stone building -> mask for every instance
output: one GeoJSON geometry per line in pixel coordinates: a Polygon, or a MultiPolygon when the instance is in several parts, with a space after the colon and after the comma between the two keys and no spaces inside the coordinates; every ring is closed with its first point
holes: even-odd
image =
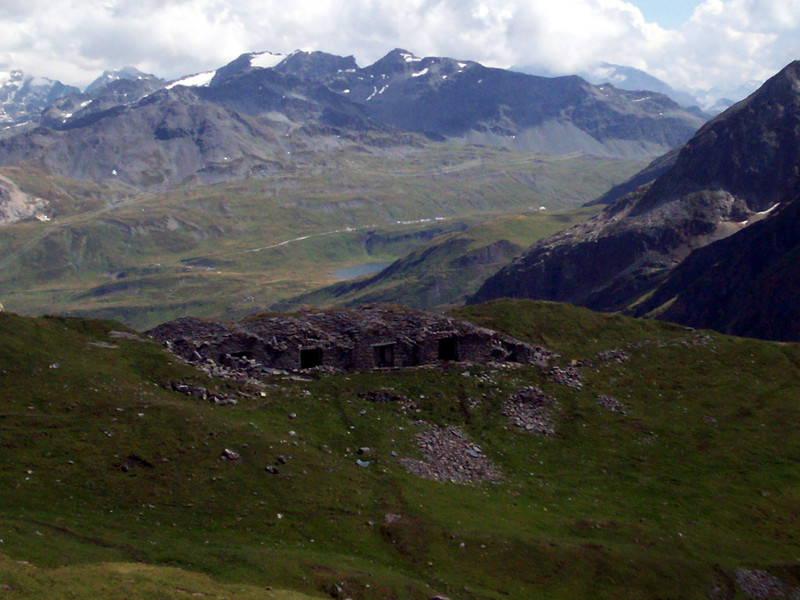
{"type": "Polygon", "coordinates": [[[163,324],[148,332],[152,337],[165,343],[171,351],[191,362],[209,361],[233,367],[242,361],[268,369],[298,371],[321,367],[339,370],[366,370],[426,365],[450,362],[509,362],[545,364],[551,355],[547,350],[521,342],[503,334],[448,317],[413,310],[401,307],[369,306],[363,308],[322,311],[308,311],[291,314],[267,314],[254,317],[242,322],[229,324],[185,318],[163,324]]]}

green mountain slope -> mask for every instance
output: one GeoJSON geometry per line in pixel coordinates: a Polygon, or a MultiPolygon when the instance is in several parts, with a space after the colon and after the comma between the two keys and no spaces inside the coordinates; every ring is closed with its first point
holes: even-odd
{"type": "MultiPolygon", "coordinates": [[[[582,372],[582,389],[558,384],[549,370],[460,364],[428,369],[268,378],[262,385],[219,382],[178,363],[157,346],[110,322],[0,316],[0,595],[17,598],[175,598],[193,594],[239,598],[302,598],[275,590],[291,590],[314,597],[426,599],[442,594],[450,598],[745,598],[761,582],[787,593],[800,585],[798,440],[800,347],[733,338],[553,304],[505,301],[461,310],[458,315],[560,352],[559,367],[582,372]],[[465,485],[432,481],[412,474],[404,467],[431,460],[417,442],[420,437],[455,430],[501,477],[465,485]],[[502,411],[529,385],[553,398],[546,406],[554,435],[540,435],[517,427],[502,411]],[[171,390],[174,381],[238,399],[235,405],[216,404],[171,390]]],[[[456,452],[450,459],[470,466],[474,456],[456,452]]]]}
{"type": "Polygon", "coordinates": [[[304,305],[319,306],[354,306],[375,302],[395,302],[421,309],[429,309],[461,303],[476,291],[485,280],[511,261],[533,243],[590,217],[598,211],[594,208],[582,208],[569,211],[539,211],[488,218],[462,231],[444,233],[419,246],[375,275],[361,277],[354,281],[345,281],[277,303],[274,308],[285,310],[304,305]]]}
{"type": "Polygon", "coordinates": [[[333,150],[289,157],[262,177],[212,185],[190,185],[162,193],[143,193],[118,185],[98,185],[61,179],[30,169],[7,169],[2,171],[27,194],[46,201],[47,222],[29,220],[2,227],[0,238],[0,301],[10,310],[31,315],[53,313],[114,318],[144,329],[176,316],[244,315],[267,308],[276,302],[330,284],[337,269],[367,263],[393,261],[438,234],[459,229],[500,211],[526,211],[544,206],[551,210],[573,207],[593,197],[633,172],[635,164],[581,156],[549,157],[482,148],[427,144],[414,148],[340,152],[333,150]]]}

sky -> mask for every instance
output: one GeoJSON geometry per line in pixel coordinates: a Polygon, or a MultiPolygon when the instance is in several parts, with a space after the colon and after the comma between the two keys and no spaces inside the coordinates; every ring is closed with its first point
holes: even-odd
{"type": "Polygon", "coordinates": [[[694,9],[701,3],[696,0],[639,0],[631,3],[638,7],[647,21],[658,23],[662,28],[669,29],[677,29],[692,16],[694,9]]]}
{"type": "Polygon", "coordinates": [[[553,73],[575,73],[601,61],[640,68],[679,89],[706,96],[722,95],[742,85],[752,88],[800,56],[800,0],[485,0],[95,0],[1,0],[0,5],[0,71],[18,68],[29,74],[48,77],[83,87],[105,70],[129,66],[169,79],[220,67],[245,52],[264,51],[287,53],[296,49],[317,50],[353,56],[364,67],[398,46],[420,56],[447,56],[478,61],[489,66],[529,65],[553,73]]]}

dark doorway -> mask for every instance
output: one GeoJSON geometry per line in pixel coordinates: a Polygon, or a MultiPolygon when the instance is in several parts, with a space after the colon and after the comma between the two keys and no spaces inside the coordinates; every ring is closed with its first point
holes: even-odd
{"type": "Polygon", "coordinates": [[[438,359],[442,361],[458,361],[457,343],[457,339],[454,337],[440,339],[438,342],[438,359]]]}
{"type": "Polygon", "coordinates": [[[300,349],[300,369],[307,369],[322,366],[322,349],[319,348],[300,349]]]}
{"type": "Polygon", "coordinates": [[[375,366],[379,368],[385,368],[394,367],[394,353],[395,343],[390,343],[388,344],[379,344],[373,345],[374,358],[375,366]]]}

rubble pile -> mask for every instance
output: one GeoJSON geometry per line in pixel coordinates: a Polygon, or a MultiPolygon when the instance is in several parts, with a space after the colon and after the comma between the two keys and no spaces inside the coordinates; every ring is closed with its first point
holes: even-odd
{"type": "Polygon", "coordinates": [[[570,365],[564,369],[556,366],[551,369],[549,374],[551,379],[557,384],[579,390],[583,388],[583,376],[580,368],[574,365],[570,365]]]}
{"type": "Polygon", "coordinates": [[[406,457],[400,459],[401,464],[412,474],[437,481],[463,484],[481,481],[496,481],[502,478],[502,473],[482,452],[480,447],[472,443],[460,428],[451,426],[445,428],[433,426],[427,423],[419,422],[423,429],[414,437],[424,457],[422,461],[406,457]]]}
{"type": "Polygon", "coordinates": [[[793,588],[782,581],[778,578],[765,571],[759,570],[755,570],[737,569],[735,576],[736,584],[742,592],[750,598],[759,599],[771,599],[776,598],[797,600],[800,599],[800,589],[793,588]]]}
{"type": "Polygon", "coordinates": [[[234,395],[210,391],[206,388],[202,386],[196,386],[188,383],[180,382],[172,382],[167,386],[174,391],[202,400],[209,401],[218,405],[236,405],[238,402],[234,395]]]}
{"type": "Polygon", "coordinates": [[[525,387],[507,398],[503,407],[503,414],[508,417],[509,423],[527,432],[553,436],[555,432],[555,422],[551,412],[556,405],[555,399],[535,387],[525,387]]]}
{"type": "Polygon", "coordinates": [[[629,361],[631,357],[626,351],[619,349],[611,349],[599,353],[596,357],[596,362],[603,363],[615,362],[621,364],[629,361]]]}
{"type": "Polygon", "coordinates": [[[623,405],[619,401],[612,397],[605,395],[599,395],[596,400],[597,405],[608,410],[625,414],[625,409],[623,405]]]}

